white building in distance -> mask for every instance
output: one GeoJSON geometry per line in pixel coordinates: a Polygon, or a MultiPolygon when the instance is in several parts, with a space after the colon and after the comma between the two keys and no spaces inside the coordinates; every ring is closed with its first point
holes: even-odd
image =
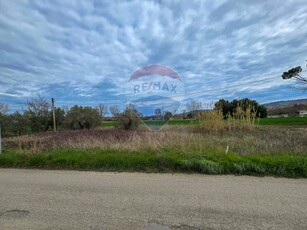
{"type": "Polygon", "coordinates": [[[300,109],[299,114],[300,117],[307,116],[307,110],[301,110],[300,109]]]}

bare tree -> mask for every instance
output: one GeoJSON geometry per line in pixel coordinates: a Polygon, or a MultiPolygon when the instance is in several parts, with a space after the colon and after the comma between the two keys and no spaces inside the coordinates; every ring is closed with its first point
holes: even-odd
{"type": "Polygon", "coordinates": [[[27,105],[28,109],[29,112],[38,116],[42,116],[49,113],[48,112],[48,111],[50,107],[50,103],[47,102],[45,98],[40,95],[38,95],[37,98],[32,99],[27,101],[27,105]]]}
{"type": "Polygon", "coordinates": [[[302,71],[302,70],[301,66],[298,66],[291,69],[286,72],[282,72],[284,73],[280,76],[284,79],[289,79],[294,78],[300,84],[304,86],[300,87],[298,88],[300,89],[307,90],[307,79],[301,76],[300,74],[302,71]]]}
{"type": "Polygon", "coordinates": [[[99,104],[98,104],[97,108],[100,116],[103,118],[105,115],[107,110],[107,106],[101,103],[99,104]]]}
{"type": "Polygon", "coordinates": [[[48,130],[49,125],[49,112],[50,104],[46,101],[44,97],[38,95],[38,97],[27,101],[27,106],[28,108],[26,112],[25,110],[25,115],[28,117],[31,122],[31,130],[35,132],[44,131],[48,130]]]}
{"type": "Polygon", "coordinates": [[[195,101],[191,101],[191,102],[186,103],[186,107],[187,111],[191,113],[192,117],[195,118],[197,114],[197,112],[201,109],[202,105],[202,103],[200,102],[195,101]]]}
{"type": "Polygon", "coordinates": [[[8,112],[9,108],[7,104],[3,103],[0,102],[0,114],[4,114],[8,112]]]}
{"type": "Polygon", "coordinates": [[[109,109],[113,117],[118,117],[118,116],[120,113],[119,107],[116,105],[112,106],[110,106],[109,109]]]}

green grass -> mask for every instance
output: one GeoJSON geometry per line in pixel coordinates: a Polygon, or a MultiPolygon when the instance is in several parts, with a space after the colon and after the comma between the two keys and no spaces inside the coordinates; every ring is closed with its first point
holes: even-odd
{"type": "MultiPolygon", "coordinates": [[[[179,120],[169,120],[167,123],[167,125],[192,125],[199,124],[199,121],[198,120],[190,119],[181,119],[179,120]]],[[[160,120],[147,120],[143,122],[146,124],[149,125],[163,125],[167,122],[160,120]]]]}
{"type": "MultiPolygon", "coordinates": [[[[259,125],[307,125],[307,116],[303,117],[290,117],[270,118],[261,118],[259,121],[259,125]]],[[[166,124],[169,125],[195,125],[199,124],[199,120],[189,119],[179,119],[175,120],[171,120],[166,124]]],[[[143,122],[148,125],[157,125],[159,126],[164,125],[165,121],[153,120],[148,120],[143,122]]],[[[115,121],[105,121],[102,123],[102,127],[114,127],[115,125],[115,121]]]]}
{"type": "Polygon", "coordinates": [[[150,150],[137,152],[133,151],[106,150],[94,148],[92,149],[70,149],[48,150],[40,154],[28,155],[23,154],[17,150],[6,150],[0,157],[0,167],[34,168],[51,169],[97,170],[102,171],[132,171],[155,172],[189,172],[209,174],[225,174],[270,176],[291,177],[307,177],[307,158],[303,156],[287,155],[256,155],[242,156],[232,153],[227,154],[210,150],[200,153],[185,153],[173,148],[165,148],[158,152],[150,150]]]}
{"type": "Polygon", "coordinates": [[[115,125],[115,121],[103,121],[101,126],[104,127],[114,127],[115,125]]]}
{"type": "Polygon", "coordinates": [[[260,119],[260,125],[307,125],[307,116],[303,117],[289,117],[271,118],[264,118],[260,119]]]}

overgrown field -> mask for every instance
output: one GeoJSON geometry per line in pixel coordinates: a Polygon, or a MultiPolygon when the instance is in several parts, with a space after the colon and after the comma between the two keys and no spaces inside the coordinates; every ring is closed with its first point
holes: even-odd
{"type": "Polygon", "coordinates": [[[303,127],[282,127],[262,126],[256,127],[251,130],[245,130],[214,132],[201,131],[197,126],[191,125],[177,126],[172,124],[159,132],[137,131],[127,131],[116,129],[100,129],[90,130],[50,132],[4,139],[3,144],[4,150],[0,158],[0,167],[23,167],[57,169],[105,170],[160,172],[194,172],[212,174],[235,174],[258,175],[269,175],[289,177],[307,177],[307,129],[303,127]],[[225,153],[228,145],[229,152],[225,153]]]}
{"type": "MultiPolygon", "coordinates": [[[[199,124],[199,121],[194,119],[176,119],[172,120],[169,120],[167,123],[167,125],[195,125],[199,124]]],[[[165,122],[161,120],[146,120],[143,122],[147,125],[156,125],[160,126],[165,124],[165,122]]],[[[115,121],[105,121],[102,123],[102,127],[114,127],[116,123],[115,121]]]]}

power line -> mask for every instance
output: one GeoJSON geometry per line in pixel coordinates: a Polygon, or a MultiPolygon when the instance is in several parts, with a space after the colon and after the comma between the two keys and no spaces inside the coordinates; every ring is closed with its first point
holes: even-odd
{"type": "MultiPolygon", "coordinates": [[[[251,86],[260,84],[267,81],[272,80],[277,78],[275,77],[270,77],[272,78],[268,78],[256,81],[243,83],[242,84],[232,85],[226,87],[228,89],[237,87],[242,86],[251,85],[251,86]]],[[[185,96],[188,95],[192,95],[201,93],[210,92],[214,91],[221,90],[225,89],[225,87],[222,88],[218,88],[206,90],[195,92],[184,94],[185,96]]],[[[307,71],[307,70],[303,70],[305,71],[301,71],[303,72],[307,71]]],[[[182,94],[181,96],[183,96],[182,94]]]]}
{"type": "MultiPolygon", "coordinates": [[[[271,80],[276,79],[276,75],[275,77],[272,77],[256,81],[252,81],[244,83],[233,85],[217,88],[205,90],[194,92],[182,94],[174,96],[173,97],[173,98],[180,97],[188,96],[192,95],[196,95],[204,93],[230,89],[242,86],[251,86],[258,85],[271,80]]],[[[120,100],[109,100],[106,102],[105,103],[110,105],[117,104],[122,102],[122,100],[118,99],[120,100]]],[[[17,103],[15,104],[9,105],[9,107],[13,107],[17,108],[18,107],[22,107],[26,105],[21,103],[17,103]]],[[[75,101],[57,101],[61,103],[62,102],[68,104],[74,104],[77,102],[75,101]]],[[[300,72],[306,72],[307,70],[304,70],[300,72]]],[[[83,103],[86,104],[86,102],[83,103]]],[[[88,103],[91,104],[93,103],[88,103]]]]}
{"type": "MultiPolygon", "coordinates": [[[[181,96],[186,96],[198,94],[203,93],[211,92],[221,90],[229,89],[241,86],[251,85],[249,86],[257,85],[264,82],[269,81],[267,80],[271,80],[274,78],[269,78],[267,79],[255,82],[248,82],[243,84],[239,84],[235,85],[227,86],[221,88],[217,88],[206,90],[196,92],[188,93],[187,93],[181,96]]],[[[174,97],[179,97],[182,95],[178,96],[180,95],[176,96],[174,97]]],[[[276,78],[275,76],[274,79],[276,78]]]]}
{"type": "MultiPolygon", "coordinates": [[[[193,95],[215,91],[226,89],[229,89],[241,86],[245,86],[247,85],[251,86],[260,84],[264,82],[266,82],[273,79],[276,79],[276,77],[270,77],[272,78],[268,78],[261,80],[255,81],[243,83],[235,85],[233,85],[221,88],[217,88],[206,90],[199,91],[190,93],[181,94],[174,96],[173,97],[173,98],[186,96],[193,95]]],[[[115,103],[114,104],[122,102],[121,100],[110,100],[106,103],[109,104],[115,103]]],[[[74,103],[76,102],[66,101],[66,103],[74,103]]]]}

